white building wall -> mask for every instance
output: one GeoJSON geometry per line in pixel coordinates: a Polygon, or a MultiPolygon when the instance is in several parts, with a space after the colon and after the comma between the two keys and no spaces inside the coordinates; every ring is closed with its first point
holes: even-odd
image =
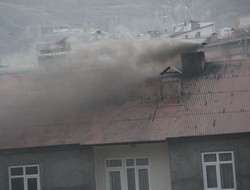
{"type": "Polygon", "coordinates": [[[171,190],[170,170],[169,163],[169,156],[167,143],[156,143],[152,144],[148,144],[126,145],[118,145],[98,147],[95,148],[96,183],[96,190],[106,190],[105,175],[105,159],[116,158],[139,157],[149,157],[150,161],[150,174],[151,184],[152,190],[171,190]]]}
{"type": "Polygon", "coordinates": [[[232,35],[232,28],[228,27],[225,27],[218,30],[218,38],[220,39],[228,37],[232,35]]]}
{"type": "Polygon", "coordinates": [[[239,20],[239,27],[241,28],[242,27],[246,27],[250,25],[250,14],[247,15],[242,17],[239,17],[238,22],[239,20]]]}
{"type": "Polygon", "coordinates": [[[200,35],[200,38],[205,38],[211,36],[211,34],[213,34],[215,32],[214,27],[214,25],[211,25],[200,29],[198,29],[191,31],[185,33],[177,36],[175,37],[182,38],[186,38],[187,35],[187,38],[196,38],[196,37],[199,31],[200,35]]]}

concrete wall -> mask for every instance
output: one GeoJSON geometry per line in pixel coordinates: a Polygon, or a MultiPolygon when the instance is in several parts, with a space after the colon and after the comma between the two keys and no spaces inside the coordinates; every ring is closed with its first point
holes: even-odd
{"type": "Polygon", "coordinates": [[[96,190],[106,190],[105,175],[105,169],[104,162],[105,164],[105,159],[116,158],[139,157],[149,157],[150,161],[150,174],[152,190],[171,190],[170,174],[169,165],[169,160],[168,147],[166,143],[157,143],[153,144],[148,144],[126,145],[119,145],[111,146],[97,147],[95,148],[96,166],[96,190]]]}
{"type": "Polygon", "coordinates": [[[20,150],[14,151],[0,152],[0,190],[9,190],[8,166],[26,165],[33,164],[39,164],[40,172],[41,190],[94,190],[94,178],[94,157],[93,150],[89,148],[75,147],[63,147],[59,148],[42,148],[20,150]]]}
{"type": "Polygon", "coordinates": [[[184,141],[174,142],[169,142],[170,161],[171,167],[172,190],[200,190],[204,189],[203,181],[202,164],[202,158],[201,154],[204,152],[223,151],[234,151],[237,190],[249,190],[250,184],[250,137],[241,137],[237,136],[237,138],[230,137],[222,139],[222,137],[211,138],[194,140],[194,138],[192,143],[191,138],[184,141]]]}

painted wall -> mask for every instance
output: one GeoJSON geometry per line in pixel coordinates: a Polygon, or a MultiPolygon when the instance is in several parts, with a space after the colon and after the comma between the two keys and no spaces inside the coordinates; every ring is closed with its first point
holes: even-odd
{"type": "Polygon", "coordinates": [[[248,27],[250,24],[250,14],[243,16],[238,18],[239,27],[248,27]]]}
{"type": "Polygon", "coordinates": [[[206,152],[225,151],[233,151],[234,153],[236,176],[236,182],[238,190],[248,190],[250,186],[250,138],[240,137],[235,138],[231,137],[226,138],[222,136],[220,137],[215,137],[195,139],[190,138],[190,139],[184,141],[174,142],[169,142],[169,148],[171,168],[172,190],[200,190],[204,189],[203,179],[202,164],[202,153],[206,152]]]}
{"type": "Polygon", "coordinates": [[[223,27],[225,28],[218,29],[218,39],[221,39],[226,38],[232,36],[232,28],[228,27],[223,27]]]}
{"type": "Polygon", "coordinates": [[[149,157],[150,161],[150,173],[152,190],[171,190],[170,172],[169,165],[169,160],[168,147],[166,143],[157,143],[153,144],[148,144],[126,145],[119,145],[99,147],[95,147],[96,177],[96,190],[106,190],[105,175],[105,159],[115,158],[138,157],[149,157]]]}
{"type": "Polygon", "coordinates": [[[214,25],[210,25],[212,26],[205,27],[200,29],[198,29],[191,31],[185,33],[177,36],[175,37],[180,38],[185,38],[187,34],[188,39],[189,38],[196,38],[197,33],[200,32],[200,37],[197,38],[203,38],[211,36],[211,34],[213,34],[215,32],[214,27],[214,25]]]}
{"type": "Polygon", "coordinates": [[[0,152],[0,190],[9,190],[8,170],[8,166],[13,166],[35,164],[39,164],[40,172],[41,190],[94,190],[94,164],[93,149],[79,147],[77,148],[71,147],[67,147],[67,149],[63,148],[41,148],[31,149],[3,152],[5,153],[0,152]]]}

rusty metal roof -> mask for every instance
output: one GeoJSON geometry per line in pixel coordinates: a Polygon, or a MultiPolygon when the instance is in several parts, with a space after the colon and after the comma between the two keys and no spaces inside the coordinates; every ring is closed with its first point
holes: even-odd
{"type": "MultiPolygon", "coordinates": [[[[9,119],[3,109],[8,109],[14,115],[18,114],[17,110],[19,105],[11,106],[11,102],[1,102],[0,117],[0,149],[31,147],[71,144],[91,145],[115,143],[144,142],[163,141],[170,138],[201,136],[226,134],[245,133],[250,133],[250,60],[243,60],[239,61],[235,61],[208,63],[204,74],[196,77],[182,79],[182,92],[181,103],[178,105],[165,105],[160,97],[161,83],[159,78],[146,81],[145,85],[141,85],[133,95],[125,101],[112,102],[108,104],[100,104],[85,111],[71,107],[68,108],[67,119],[59,118],[52,123],[48,123],[35,115],[31,118],[24,114],[21,118],[17,117],[9,119]]],[[[6,80],[11,80],[15,81],[12,87],[19,88],[19,83],[25,83],[21,76],[12,75],[14,76],[0,76],[0,83],[6,80]]],[[[0,98],[11,97],[18,100],[17,94],[9,94],[10,86],[2,85],[1,87],[0,98]]],[[[42,118],[49,118],[54,111],[48,111],[49,108],[41,106],[37,107],[35,102],[32,111],[35,112],[49,113],[42,118]]],[[[35,88],[30,98],[36,95],[35,88]]]]}

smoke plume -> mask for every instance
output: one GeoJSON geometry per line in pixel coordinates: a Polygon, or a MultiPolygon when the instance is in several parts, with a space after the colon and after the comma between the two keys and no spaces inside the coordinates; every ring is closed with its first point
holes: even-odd
{"type": "Polygon", "coordinates": [[[79,120],[87,120],[92,109],[102,106],[106,106],[116,103],[120,103],[129,99],[133,99],[137,87],[144,84],[143,81],[148,78],[157,77],[161,71],[169,65],[173,65],[174,58],[183,52],[190,52],[195,51],[202,46],[199,43],[174,40],[163,40],[161,41],[140,42],[130,41],[107,41],[88,44],[76,44],[72,46],[74,51],[68,56],[49,59],[40,60],[38,64],[38,69],[32,71],[6,75],[0,75],[1,90],[0,95],[1,100],[0,121],[0,125],[16,125],[20,126],[35,125],[44,125],[67,122],[79,122],[79,120]]]}

